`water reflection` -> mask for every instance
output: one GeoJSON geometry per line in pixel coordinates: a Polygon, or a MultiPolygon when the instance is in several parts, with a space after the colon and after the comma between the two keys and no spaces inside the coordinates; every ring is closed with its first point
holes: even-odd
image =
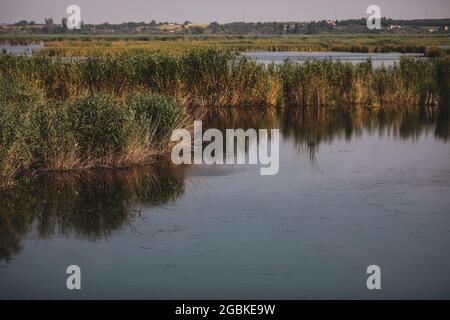
{"type": "MultiPolygon", "coordinates": [[[[54,234],[71,234],[81,238],[92,240],[106,237],[130,221],[140,213],[139,208],[163,205],[176,200],[185,192],[185,171],[162,164],[154,168],[138,168],[115,171],[93,171],[70,173],[48,173],[36,178],[33,183],[0,195],[0,260],[8,261],[20,252],[22,242],[27,234],[35,231],[40,238],[46,238],[54,234]]],[[[422,134],[433,135],[437,140],[448,141],[450,136],[449,113],[445,108],[438,114],[428,114],[423,111],[391,112],[326,112],[322,110],[311,111],[296,109],[235,109],[208,110],[203,113],[204,129],[214,127],[223,131],[228,128],[280,129],[282,143],[294,144],[299,154],[308,153],[311,161],[315,161],[315,155],[322,143],[331,143],[337,138],[349,140],[361,136],[364,132],[382,137],[405,140],[417,140],[422,134]]],[[[237,152],[247,152],[247,147],[237,152]]]]}
{"type": "MultiPolygon", "coordinates": [[[[348,141],[361,136],[365,130],[370,135],[386,136],[404,140],[416,140],[423,134],[433,133],[436,139],[447,141],[450,136],[450,119],[448,109],[444,108],[438,113],[430,113],[422,109],[399,111],[353,111],[287,108],[275,109],[241,109],[234,108],[230,109],[209,110],[203,114],[205,129],[210,127],[219,128],[223,133],[226,128],[261,129],[268,129],[279,128],[283,141],[287,141],[297,146],[300,152],[307,151],[313,159],[321,143],[331,143],[335,139],[344,139],[348,141]]],[[[237,152],[247,152],[247,148],[239,151],[237,152]]]]}
{"type": "Polygon", "coordinates": [[[163,165],[153,169],[139,168],[115,171],[90,171],[74,173],[48,173],[41,176],[33,183],[25,187],[1,194],[0,221],[0,258],[7,261],[20,251],[23,238],[29,232],[36,230],[40,238],[46,238],[55,233],[64,234],[69,234],[73,233],[80,237],[92,240],[106,237],[123,225],[129,222],[132,217],[139,213],[139,206],[148,207],[165,204],[178,198],[184,191],[184,184],[182,175],[177,171],[170,170],[163,165]]]}
{"type": "Polygon", "coordinates": [[[449,108],[443,108],[440,112],[438,118],[437,116],[435,131],[435,136],[440,139],[445,141],[449,141],[448,140],[450,136],[450,112],[449,108]]]}

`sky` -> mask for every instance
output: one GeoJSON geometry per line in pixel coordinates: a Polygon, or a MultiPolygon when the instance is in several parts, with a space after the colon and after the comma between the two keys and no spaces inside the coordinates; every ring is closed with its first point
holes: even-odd
{"type": "Polygon", "coordinates": [[[81,9],[82,20],[86,23],[117,23],[133,21],[138,22],[160,21],[183,22],[187,20],[197,23],[207,23],[215,21],[222,23],[240,21],[252,22],[261,21],[306,21],[328,19],[342,19],[367,17],[366,8],[373,3],[381,7],[381,16],[399,19],[430,18],[450,18],[450,0],[305,0],[168,0],[162,1],[148,0],[0,0],[0,23],[10,23],[23,20],[43,22],[44,17],[51,17],[56,21],[60,21],[66,15],[66,8],[72,4],[78,5],[81,9]]]}

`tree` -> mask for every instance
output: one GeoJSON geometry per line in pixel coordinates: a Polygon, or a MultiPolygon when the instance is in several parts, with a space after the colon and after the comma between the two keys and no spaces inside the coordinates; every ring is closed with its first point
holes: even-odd
{"type": "Polygon", "coordinates": [[[44,28],[47,33],[52,33],[54,28],[53,19],[51,18],[45,18],[45,28],[44,28]]]}
{"type": "Polygon", "coordinates": [[[67,26],[67,18],[65,17],[63,17],[61,21],[62,27],[65,31],[66,30],[68,29],[67,26]]]}
{"type": "Polygon", "coordinates": [[[26,20],[22,20],[14,24],[17,26],[24,26],[28,25],[28,21],[26,20]]]}

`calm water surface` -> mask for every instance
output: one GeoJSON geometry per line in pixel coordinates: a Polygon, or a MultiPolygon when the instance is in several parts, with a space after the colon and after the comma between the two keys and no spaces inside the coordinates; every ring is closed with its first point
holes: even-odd
{"type": "Polygon", "coordinates": [[[348,62],[355,64],[363,62],[370,58],[372,61],[374,67],[379,67],[382,65],[390,66],[399,61],[402,56],[419,57],[424,56],[420,54],[384,53],[363,53],[341,52],[330,52],[308,51],[298,51],[276,52],[263,52],[248,52],[242,53],[245,55],[263,63],[268,64],[272,62],[277,63],[282,63],[285,59],[289,59],[293,61],[303,61],[309,59],[315,59],[324,60],[331,59],[333,62],[338,60],[348,62]]]}
{"type": "Polygon", "coordinates": [[[0,44],[0,52],[4,50],[9,53],[22,54],[24,53],[31,54],[33,50],[37,50],[43,47],[43,45],[39,44],[19,45],[4,45],[0,44]]]}
{"type": "Polygon", "coordinates": [[[244,298],[265,299],[289,298],[450,298],[450,170],[449,119],[445,114],[430,116],[413,113],[372,115],[360,114],[307,114],[296,111],[241,111],[233,109],[207,115],[209,126],[224,128],[279,128],[281,132],[280,169],[276,176],[259,176],[259,166],[194,166],[174,168],[164,163],[152,168],[45,175],[29,186],[0,196],[0,298],[244,298]],[[366,289],[366,267],[372,264],[380,265],[382,272],[382,290],[375,292],[366,289]],[[82,272],[82,291],[66,290],[66,267],[73,264],[80,265],[82,272]]]}

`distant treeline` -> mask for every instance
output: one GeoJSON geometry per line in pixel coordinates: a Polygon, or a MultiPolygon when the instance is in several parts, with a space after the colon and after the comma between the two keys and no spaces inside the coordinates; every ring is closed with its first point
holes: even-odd
{"type": "Polygon", "coordinates": [[[95,25],[82,23],[81,30],[68,30],[65,18],[58,24],[50,18],[46,18],[44,24],[37,24],[36,22],[23,20],[7,27],[0,28],[0,33],[55,34],[169,34],[167,33],[196,35],[203,34],[223,34],[227,35],[246,34],[276,35],[283,34],[309,34],[332,33],[390,33],[397,32],[406,33],[429,33],[431,27],[433,32],[442,33],[448,33],[448,27],[450,23],[450,19],[424,19],[400,20],[389,18],[381,18],[382,30],[367,30],[366,25],[366,18],[341,20],[325,20],[305,22],[292,21],[280,22],[237,22],[221,24],[217,22],[206,24],[194,24],[187,20],[183,23],[165,22],[129,22],[118,24],[104,23],[95,25]],[[401,26],[401,30],[397,29],[393,30],[389,27],[393,26],[401,26]]]}
{"type": "MultiPolygon", "coordinates": [[[[260,22],[252,23],[238,22],[225,24],[211,23],[206,31],[209,31],[214,34],[306,34],[333,33],[373,33],[375,32],[366,28],[366,17],[361,19],[339,20],[328,20],[305,22],[260,22]]],[[[440,31],[445,32],[445,26],[450,25],[450,19],[435,19],[413,20],[398,20],[382,18],[381,23],[382,29],[375,31],[376,33],[395,32],[388,29],[392,25],[398,25],[404,28],[403,32],[412,33],[423,31],[429,32],[429,27],[437,27],[436,31],[440,31]]]]}

